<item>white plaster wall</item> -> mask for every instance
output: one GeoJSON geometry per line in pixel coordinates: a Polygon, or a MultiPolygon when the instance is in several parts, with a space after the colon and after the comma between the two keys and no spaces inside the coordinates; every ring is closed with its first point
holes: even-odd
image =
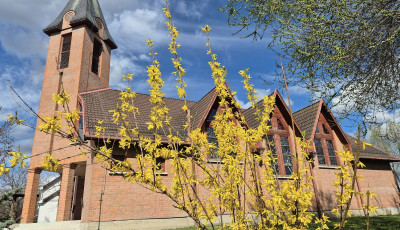
{"type": "Polygon", "coordinates": [[[51,187],[46,189],[41,189],[38,204],[38,223],[55,222],[56,220],[59,196],[55,196],[51,199],[44,203],[43,200],[60,190],[60,181],[59,181],[51,187]]]}

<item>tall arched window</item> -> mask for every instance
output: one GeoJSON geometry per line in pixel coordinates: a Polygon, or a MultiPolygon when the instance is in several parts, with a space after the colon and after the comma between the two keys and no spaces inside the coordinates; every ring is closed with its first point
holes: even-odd
{"type": "MultiPolygon", "coordinates": [[[[213,127],[213,123],[215,119],[215,116],[217,112],[218,108],[215,106],[213,107],[212,107],[205,121],[205,130],[207,134],[207,139],[209,143],[212,143],[218,148],[218,141],[215,133],[213,127]]],[[[220,159],[217,153],[218,149],[215,149],[214,149],[212,153],[208,156],[209,159],[216,160],[220,160],[220,159]]]]}
{"type": "Polygon", "coordinates": [[[267,149],[270,148],[272,156],[277,159],[271,164],[276,172],[279,176],[289,176],[293,173],[294,169],[293,164],[292,150],[294,150],[293,145],[289,131],[289,127],[286,123],[283,117],[282,118],[279,113],[278,116],[271,117],[271,128],[267,134],[267,149]]]}
{"type": "Polygon", "coordinates": [[[324,121],[320,121],[317,125],[317,130],[321,130],[323,132],[315,132],[314,140],[315,150],[316,152],[319,165],[336,166],[338,165],[338,162],[334,147],[333,140],[332,130],[331,130],[329,125],[324,121]]]}

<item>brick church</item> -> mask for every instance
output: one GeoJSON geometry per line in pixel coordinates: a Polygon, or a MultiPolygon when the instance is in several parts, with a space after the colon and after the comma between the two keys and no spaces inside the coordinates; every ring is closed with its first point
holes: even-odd
{"type": "MultiPolygon", "coordinates": [[[[57,136],[36,131],[32,151],[32,158],[29,167],[21,223],[30,223],[34,221],[39,185],[40,174],[42,170],[40,153],[48,151],[61,160],[62,168],[58,171],[61,175],[56,214],[56,223],[61,222],[75,224],[71,229],[97,229],[97,221],[101,220],[102,224],[110,229],[121,229],[118,224],[130,223],[133,227],[144,223],[149,228],[158,224],[166,228],[193,224],[184,212],[174,207],[172,201],[163,195],[154,193],[136,184],[132,184],[123,180],[122,175],[108,172],[90,154],[84,159],[79,155],[80,149],[69,141],[57,136]]],[[[69,108],[79,108],[81,118],[79,125],[79,132],[89,144],[96,145],[99,141],[95,134],[95,125],[99,119],[104,121],[107,128],[106,135],[110,138],[119,140],[117,127],[112,124],[110,110],[115,109],[120,92],[109,88],[111,50],[118,48],[109,31],[100,7],[98,0],[70,0],[54,21],[43,30],[49,37],[49,43],[39,110],[39,116],[46,116],[61,109],[52,99],[52,95],[58,93],[61,88],[71,94],[69,108]]],[[[315,178],[313,186],[315,194],[311,211],[330,211],[336,204],[333,183],[337,166],[341,164],[341,159],[334,153],[344,148],[355,149],[355,138],[343,132],[327,105],[322,99],[294,113],[295,129],[291,128],[291,116],[287,106],[277,90],[275,90],[276,104],[275,111],[271,119],[271,129],[265,136],[274,143],[273,155],[278,159],[274,166],[280,180],[287,180],[293,171],[292,155],[295,150],[295,138],[305,131],[308,139],[312,140],[314,163],[311,172],[315,178]]],[[[400,159],[372,146],[368,146],[361,154],[360,159],[367,167],[359,170],[359,174],[364,175],[364,181],[357,181],[357,191],[374,190],[379,197],[371,201],[379,207],[379,214],[399,214],[399,197],[397,188],[389,163],[400,161],[400,159]]],[[[188,106],[193,117],[193,127],[206,130],[209,119],[215,114],[218,97],[215,89],[211,89],[200,101],[188,101],[188,106]]],[[[185,113],[180,109],[184,102],[178,99],[164,98],[164,102],[168,107],[176,129],[183,131],[185,113]]],[[[140,109],[139,129],[145,132],[150,108],[149,95],[138,93],[134,103],[140,109]]],[[[250,127],[257,127],[258,123],[252,109],[243,110],[236,108],[242,111],[250,127]]],[[[351,209],[362,215],[362,200],[354,198],[351,209]]],[[[124,155],[116,148],[113,154],[117,158],[133,158],[134,154],[124,155]]],[[[170,163],[167,159],[163,164],[166,181],[169,177],[170,163]]],[[[215,160],[210,155],[210,164],[215,160]]],[[[266,143],[260,143],[265,149],[266,143]]],[[[42,122],[38,119],[37,126],[42,122]]]]}

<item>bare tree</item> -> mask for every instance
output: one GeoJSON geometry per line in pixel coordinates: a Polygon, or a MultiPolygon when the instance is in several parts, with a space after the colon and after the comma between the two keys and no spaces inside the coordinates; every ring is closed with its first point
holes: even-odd
{"type": "MultiPolygon", "coordinates": [[[[9,122],[5,121],[1,123],[0,124],[0,164],[2,164],[6,162],[6,159],[8,155],[7,153],[12,149],[13,145],[15,140],[11,133],[15,125],[9,122]]],[[[2,108],[0,104],[0,112],[2,108]]]]}

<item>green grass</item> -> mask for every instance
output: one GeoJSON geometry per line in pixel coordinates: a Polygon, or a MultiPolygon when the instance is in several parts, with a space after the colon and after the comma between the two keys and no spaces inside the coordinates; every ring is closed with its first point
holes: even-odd
{"type": "MultiPolygon", "coordinates": [[[[370,230],[387,230],[385,229],[394,230],[400,230],[400,216],[396,215],[397,216],[380,216],[370,217],[370,230]]],[[[345,230],[355,230],[366,229],[366,218],[364,217],[350,217],[352,218],[347,218],[347,222],[345,226],[345,230]]],[[[337,220],[331,220],[331,222],[327,225],[331,228],[329,229],[333,229],[334,224],[338,224],[340,222],[337,220]]],[[[311,228],[309,229],[314,229],[318,226],[314,225],[309,227],[311,228]]]]}
{"type": "MultiPolygon", "coordinates": [[[[399,214],[394,216],[380,216],[370,217],[370,230],[400,230],[400,218],[399,214]]],[[[347,218],[347,222],[345,226],[345,230],[359,230],[366,229],[366,218],[364,217],[350,217],[352,218],[347,218]]],[[[331,219],[329,223],[326,225],[328,225],[330,229],[334,229],[334,224],[338,224],[340,222],[339,221],[335,219],[331,219]]],[[[197,228],[193,227],[189,227],[187,228],[181,228],[177,230],[194,230],[197,228]]],[[[318,226],[314,224],[312,224],[309,229],[312,230],[317,228],[318,226]]]]}

